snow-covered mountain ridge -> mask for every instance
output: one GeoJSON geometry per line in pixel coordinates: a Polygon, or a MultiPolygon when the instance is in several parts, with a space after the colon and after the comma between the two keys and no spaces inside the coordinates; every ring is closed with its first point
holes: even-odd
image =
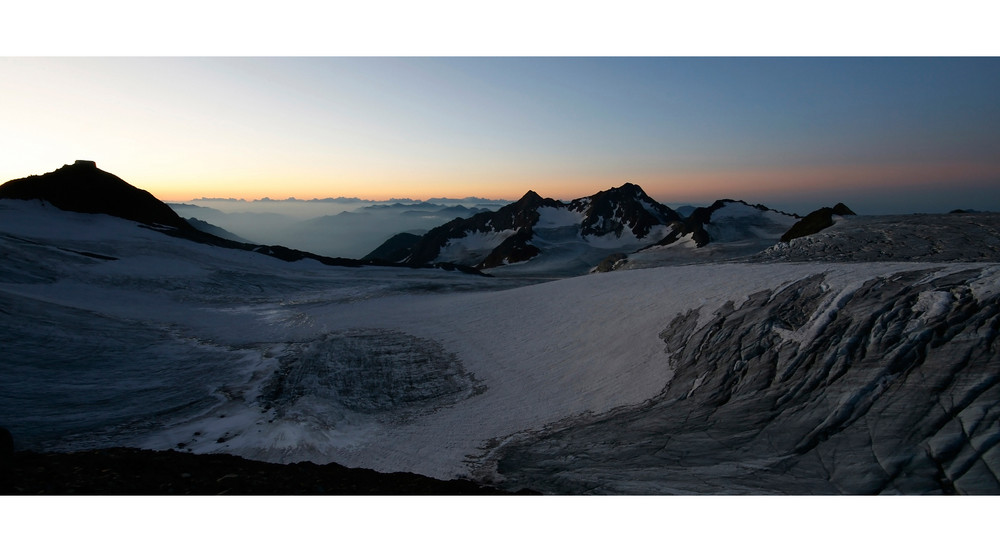
{"type": "MultiPolygon", "coordinates": [[[[607,258],[624,259],[630,253],[652,248],[664,249],[679,246],[703,247],[711,243],[724,247],[736,244],[751,248],[750,254],[774,244],[798,220],[798,216],[735,200],[721,200],[708,207],[697,208],[686,218],[651,198],[638,185],[627,183],[568,203],[543,198],[531,190],[520,200],[493,213],[481,213],[469,218],[460,218],[431,230],[409,248],[383,246],[379,249],[384,260],[418,264],[439,261],[470,265],[499,274],[534,273],[577,275],[591,271],[596,265],[609,266],[607,258]]],[[[378,257],[375,252],[365,258],[378,257]]]]}
{"type": "Polygon", "coordinates": [[[656,241],[664,236],[670,224],[679,220],[679,215],[648,197],[638,185],[627,184],[567,203],[542,197],[533,191],[527,192],[521,199],[494,212],[478,213],[469,218],[459,218],[429,231],[407,251],[399,251],[396,257],[383,259],[420,265],[426,263],[444,261],[487,269],[530,261],[543,252],[550,257],[566,251],[572,256],[598,257],[609,249],[632,248],[656,241]]]}

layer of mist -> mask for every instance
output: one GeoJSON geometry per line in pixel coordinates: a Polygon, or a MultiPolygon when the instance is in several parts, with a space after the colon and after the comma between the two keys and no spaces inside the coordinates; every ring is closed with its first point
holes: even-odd
{"type": "Polygon", "coordinates": [[[225,199],[202,199],[184,203],[174,203],[169,206],[182,217],[206,222],[232,233],[247,242],[270,245],[278,244],[330,257],[362,258],[398,232],[419,234],[459,217],[467,217],[484,210],[494,210],[507,203],[470,197],[465,199],[436,198],[425,202],[405,199],[380,202],[350,198],[311,200],[266,200],[248,201],[225,199]]]}

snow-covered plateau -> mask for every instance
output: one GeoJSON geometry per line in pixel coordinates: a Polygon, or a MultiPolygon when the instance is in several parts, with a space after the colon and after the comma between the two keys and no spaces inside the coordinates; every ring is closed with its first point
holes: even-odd
{"type": "Polygon", "coordinates": [[[64,212],[40,201],[0,200],[0,341],[0,424],[13,432],[18,448],[55,451],[121,446],[231,454],[280,463],[308,461],[481,481],[554,493],[1000,493],[1000,359],[996,339],[1000,324],[1000,264],[956,261],[821,262],[795,255],[796,262],[708,263],[653,267],[550,280],[479,276],[433,269],[325,266],[313,260],[285,262],[269,256],[186,241],[110,215],[64,212]]]}

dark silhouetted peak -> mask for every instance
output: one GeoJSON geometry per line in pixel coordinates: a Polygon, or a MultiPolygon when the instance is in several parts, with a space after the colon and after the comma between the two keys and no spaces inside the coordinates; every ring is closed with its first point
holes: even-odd
{"type": "Polygon", "coordinates": [[[514,203],[502,207],[495,212],[481,213],[469,219],[476,221],[476,226],[480,226],[484,230],[500,231],[510,229],[516,230],[526,228],[531,228],[538,220],[539,216],[538,209],[542,207],[549,207],[564,208],[565,204],[550,198],[543,198],[535,192],[529,190],[523,197],[514,203]]]}
{"type": "Polygon", "coordinates": [[[832,210],[832,214],[840,216],[852,216],[857,215],[852,210],[842,203],[837,203],[832,210]]]}
{"type": "MultiPolygon", "coordinates": [[[[515,213],[534,212],[539,208],[545,206],[549,206],[564,207],[565,205],[558,201],[548,198],[544,198],[532,190],[528,190],[520,199],[513,203],[500,208],[496,212],[497,214],[504,213],[508,215],[515,213]]],[[[525,220],[519,220],[511,223],[518,226],[525,226],[525,220]]],[[[530,224],[535,223],[532,220],[530,224]]]]}
{"type": "Polygon", "coordinates": [[[94,161],[79,160],[71,165],[66,165],[50,173],[12,180],[0,186],[0,198],[30,200],[43,200],[62,210],[86,213],[101,213],[147,224],[158,224],[179,228],[189,228],[188,224],[166,205],[147,192],[131,185],[114,175],[98,169],[94,161]]]}
{"type": "Polygon", "coordinates": [[[824,207],[816,210],[807,215],[790,228],[786,233],[781,236],[780,241],[787,242],[797,238],[815,234],[833,225],[834,223],[833,216],[852,216],[856,214],[843,203],[838,203],[834,208],[824,207]]]}
{"type": "Polygon", "coordinates": [[[534,202],[540,202],[543,198],[538,194],[532,190],[527,191],[516,203],[529,202],[533,203],[534,202]]]}

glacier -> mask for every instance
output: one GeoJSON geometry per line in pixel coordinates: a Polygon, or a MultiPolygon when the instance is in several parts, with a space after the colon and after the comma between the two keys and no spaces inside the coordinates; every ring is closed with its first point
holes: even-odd
{"type": "Polygon", "coordinates": [[[52,451],[121,446],[231,454],[281,463],[310,461],[481,481],[511,488],[530,487],[550,493],[657,494],[680,493],[1000,493],[997,309],[1000,269],[993,258],[978,262],[922,260],[793,261],[757,257],[751,262],[697,262],[563,278],[532,274],[487,278],[431,269],[326,266],[310,259],[293,262],[181,240],[129,221],[102,215],[63,212],[39,201],[1,200],[0,205],[0,316],[4,353],[0,375],[0,424],[10,429],[19,448],[52,451]]]}

